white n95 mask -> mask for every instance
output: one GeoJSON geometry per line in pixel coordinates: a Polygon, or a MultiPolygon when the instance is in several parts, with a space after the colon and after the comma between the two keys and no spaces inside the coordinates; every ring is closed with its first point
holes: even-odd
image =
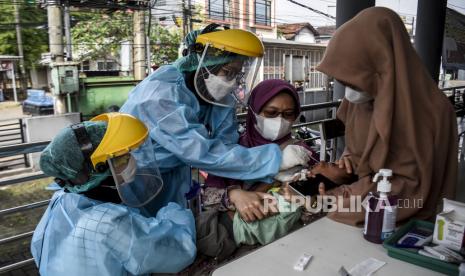
{"type": "Polygon", "coordinates": [[[348,86],[346,86],[345,89],[345,98],[350,102],[355,104],[364,103],[369,101],[373,99],[373,97],[369,94],[365,92],[355,90],[348,86]]]}
{"type": "Polygon", "coordinates": [[[137,163],[135,159],[131,154],[130,157],[126,166],[121,172],[120,174],[123,179],[124,182],[127,183],[133,182],[135,178],[137,170],[137,163]]]}
{"type": "Polygon", "coordinates": [[[292,127],[292,123],[285,119],[280,116],[273,118],[267,118],[261,115],[255,114],[256,120],[257,122],[255,126],[257,130],[261,135],[264,138],[268,140],[273,141],[277,140],[285,136],[291,132],[292,127]]]}
{"type": "Polygon", "coordinates": [[[225,96],[233,91],[237,88],[237,83],[236,79],[231,79],[233,80],[228,81],[226,76],[217,76],[211,73],[205,68],[207,71],[209,75],[208,76],[204,81],[207,89],[210,95],[217,101],[218,101],[222,100],[225,96]]]}

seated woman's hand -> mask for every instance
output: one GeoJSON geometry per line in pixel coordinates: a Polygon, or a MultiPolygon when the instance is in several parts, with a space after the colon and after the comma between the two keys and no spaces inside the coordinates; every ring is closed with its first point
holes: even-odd
{"type": "Polygon", "coordinates": [[[340,169],[345,169],[347,173],[347,174],[351,174],[354,172],[354,168],[355,168],[354,164],[350,157],[351,156],[344,156],[340,159],[335,161],[335,164],[339,166],[340,169]]]}
{"type": "Polygon", "coordinates": [[[231,202],[235,207],[242,219],[247,222],[252,222],[257,220],[261,220],[273,214],[278,213],[277,202],[275,198],[271,195],[266,193],[251,191],[246,191],[239,189],[234,189],[229,191],[229,197],[231,202]],[[266,208],[265,207],[264,201],[267,201],[266,208]]]}

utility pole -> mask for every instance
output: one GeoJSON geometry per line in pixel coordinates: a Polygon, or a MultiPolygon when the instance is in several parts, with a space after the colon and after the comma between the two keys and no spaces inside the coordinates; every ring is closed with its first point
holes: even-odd
{"type": "MultiPolygon", "coordinates": [[[[49,45],[52,63],[60,63],[64,61],[63,37],[62,30],[62,13],[60,4],[58,0],[48,0],[47,3],[48,28],[49,38],[49,45]]],[[[66,112],[66,104],[65,97],[59,93],[60,91],[53,91],[56,96],[55,105],[55,113],[62,114],[66,112]]],[[[53,87],[52,89],[57,90],[57,87],[53,87]]]]}
{"type": "Polygon", "coordinates": [[[63,38],[62,29],[62,14],[61,7],[57,0],[48,0],[47,4],[48,26],[50,50],[51,57],[53,62],[63,62],[64,60],[63,38]]]}
{"type": "Polygon", "coordinates": [[[188,19],[188,33],[192,31],[193,30],[192,13],[192,9],[191,0],[188,0],[188,9],[187,13],[188,19]]]}
{"type": "Polygon", "coordinates": [[[414,38],[415,32],[415,16],[413,16],[411,26],[412,24],[411,30],[411,34],[410,32],[411,38],[414,38]]]}
{"type": "Polygon", "coordinates": [[[64,8],[64,23],[65,27],[66,47],[66,57],[67,61],[72,61],[72,43],[71,39],[70,20],[69,5],[66,5],[64,8]]]}
{"type": "Polygon", "coordinates": [[[146,52],[146,62],[147,74],[150,74],[151,72],[151,53],[150,44],[150,40],[149,36],[146,36],[146,48],[145,46],[146,52]]]}
{"type": "Polygon", "coordinates": [[[152,17],[152,9],[156,2],[154,2],[154,4],[149,3],[148,6],[149,11],[148,12],[149,16],[148,17],[148,25],[146,37],[146,58],[147,74],[150,74],[151,72],[151,56],[150,37],[151,31],[152,25],[151,27],[152,17]]]}
{"type": "Polygon", "coordinates": [[[185,0],[182,0],[182,5],[183,21],[183,36],[181,37],[185,38],[187,34],[187,17],[185,4],[185,0]]]}
{"type": "Polygon", "coordinates": [[[24,91],[27,89],[27,83],[25,67],[24,60],[24,55],[21,30],[20,22],[20,18],[18,0],[14,0],[14,13],[15,19],[16,33],[18,48],[18,54],[20,57],[20,76],[21,90],[24,91]]]}
{"type": "Polygon", "coordinates": [[[146,68],[146,51],[145,47],[146,43],[146,38],[145,29],[144,22],[145,24],[144,11],[137,8],[134,13],[133,23],[134,41],[133,45],[134,53],[134,67],[133,65],[134,71],[134,76],[135,80],[142,80],[145,78],[146,68]]]}

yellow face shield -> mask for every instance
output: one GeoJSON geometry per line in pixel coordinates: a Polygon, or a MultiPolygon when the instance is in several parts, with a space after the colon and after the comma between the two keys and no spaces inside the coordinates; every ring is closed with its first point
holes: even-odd
{"type": "Polygon", "coordinates": [[[90,157],[93,167],[97,171],[103,171],[109,168],[121,199],[126,205],[133,207],[139,207],[143,206],[153,199],[161,190],[163,186],[163,182],[157,164],[154,151],[152,147],[152,140],[148,138],[148,129],[141,121],[131,115],[122,113],[107,113],[91,118],[91,121],[103,121],[107,122],[107,129],[102,140],[96,149],[90,157]]]}
{"type": "Polygon", "coordinates": [[[162,189],[163,183],[157,164],[152,146],[151,139],[146,139],[148,140],[137,149],[121,156],[109,158],[107,162],[111,172],[119,195],[123,203],[131,207],[142,207],[148,203],[157,196],[162,189]]]}
{"type": "Polygon", "coordinates": [[[218,49],[214,48],[207,44],[199,58],[199,64],[196,71],[194,83],[196,91],[203,100],[212,104],[222,106],[233,106],[237,103],[245,106],[251,91],[255,84],[257,75],[261,62],[261,57],[250,57],[228,52],[223,52],[218,56],[218,49]],[[213,59],[222,62],[212,62],[213,59]]]}
{"type": "Polygon", "coordinates": [[[107,129],[102,140],[91,156],[91,161],[94,168],[98,171],[100,171],[99,166],[106,168],[106,160],[115,156],[120,156],[125,154],[132,150],[137,148],[145,141],[148,136],[148,129],[140,120],[129,114],[114,112],[111,113],[104,113],[93,118],[89,121],[103,121],[107,123],[107,129]]]}
{"type": "Polygon", "coordinates": [[[233,106],[237,103],[245,106],[251,91],[256,83],[256,79],[262,59],[264,51],[263,45],[256,35],[248,31],[236,29],[209,32],[198,36],[195,42],[203,46],[203,51],[198,54],[199,63],[196,71],[194,84],[197,92],[202,99],[209,103],[221,106],[233,106]]]}

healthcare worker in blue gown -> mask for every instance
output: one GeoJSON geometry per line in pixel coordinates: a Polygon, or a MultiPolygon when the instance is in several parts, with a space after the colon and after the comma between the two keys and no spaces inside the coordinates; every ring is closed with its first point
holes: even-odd
{"type": "MultiPolygon", "coordinates": [[[[165,184],[161,193],[162,200],[156,202],[158,208],[169,202],[176,202],[184,207],[186,203],[185,194],[189,191],[191,180],[191,167],[200,169],[218,176],[254,182],[258,181],[270,183],[279,170],[307,163],[309,159],[309,152],[301,146],[290,145],[281,151],[278,145],[272,143],[258,147],[248,148],[238,145],[238,126],[235,114],[237,103],[245,105],[249,94],[255,83],[264,51],[263,44],[252,32],[236,29],[221,29],[217,24],[211,24],[201,31],[197,30],[188,34],[185,39],[186,48],[183,52],[183,56],[172,65],[162,66],[144,80],[129,94],[129,98],[121,108],[122,112],[129,113],[143,121],[149,128],[157,160],[159,161],[161,174],[165,184]]],[[[282,127],[280,116],[266,123],[265,128],[271,132],[279,132],[282,127]]]]}
{"type": "Polygon", "coordinates": [[[139,120],[129,114],[115,113],[106,113],[85,122],[63,129],[41,153],[40,166],[44,173],[54,177],[59,189],[53,196],[47,209],[34,232],[31,244],[31,251],[40,274],[46,276],[63,275],[68,276],[141,275],[153,273],[177,273],[192,263],[196,255],[194,218],[191,211],[184,208],[175,203],[170,203],[157,211],[145,207],[148,202],[157,200],[163,185],[152,148],[152,143],[148,137],[148,128],[139,120]]]}

